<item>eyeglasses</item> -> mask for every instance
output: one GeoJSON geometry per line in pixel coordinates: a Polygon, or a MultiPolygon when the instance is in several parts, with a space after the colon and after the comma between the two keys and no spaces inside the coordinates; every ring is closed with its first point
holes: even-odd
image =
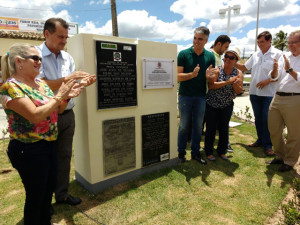
{"type": "Polygon", "coordinates": [[[37,55],[33,55],[29,56],[26,56],[23,58],[28,59],[29,58],[34,60],[36,62],[40,61],[41,62],[42,62],[42,58],[37,55]]]}
{"type": "Polygon", "coordinates": [[[225,58],[229,58],[231,60],[235,60],[237,58],[233,56],[230,56],[227,54],[224,55],[225,58]]]}
{"type": "Polygon", "coordinates": [[[296,43],[300,42],[300,40],[296,41],[292,41],[288,42],[288,45],[296,44],[296,43]]]}

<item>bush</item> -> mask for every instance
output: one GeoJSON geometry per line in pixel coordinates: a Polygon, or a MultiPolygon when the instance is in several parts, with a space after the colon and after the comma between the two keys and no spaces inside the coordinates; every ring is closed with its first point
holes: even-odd
{"type": "Polygon", "coordinates": [[[294,199],[288,201],[288,203],[281,206],[282,211],[285,218],[284,219],[284,224],[289,225],[299,225],[300,223],[300,183],[300,179],[295,178],[293,181],[292,187],[294,194],[294,199]]]}

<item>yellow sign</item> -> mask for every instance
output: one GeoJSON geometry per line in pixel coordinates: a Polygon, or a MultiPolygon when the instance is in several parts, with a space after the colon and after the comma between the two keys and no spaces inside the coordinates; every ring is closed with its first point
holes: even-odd
{"type": "Polygon", "coordinates": [[[0,29],[15,30],[19,30],[19,19],[15,18],[0,17],[0,29]]]}

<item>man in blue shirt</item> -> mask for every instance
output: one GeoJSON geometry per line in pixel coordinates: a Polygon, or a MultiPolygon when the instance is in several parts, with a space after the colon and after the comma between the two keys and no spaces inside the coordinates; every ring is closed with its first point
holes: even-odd
{"type": "MultiPolygon", "coordinates": [[[[41,45],[36,47],[43,59],[39,77],[45,80],[46,82],[55,93],[59,88],[63,82],[66,82],[70,79],[81,79],[80,85],[83,87],[88,86],[96,81],[95,75],[90,75],[87,73],[80,71],[75,71],[75,65],[72,56],[63,50],[67,42],[68,34],[68,24],[62,18],[50,18],[45,22],[44,29],[44,34],[46,41],[41,45]]],[[[74,104],[73,99],[71,99],[66,109],[63,113],[58,115],[58,137],[57,141],[58,147],[58,178],[55,193],[56,203],[66,203],[72,205],[76,205],[81,203],[81,199],[76,197],[71,196],[68,192],[70,171],[70,166],[72,154],[72,146],[75,127],[75,119],[73,110],[74,104]]]]}

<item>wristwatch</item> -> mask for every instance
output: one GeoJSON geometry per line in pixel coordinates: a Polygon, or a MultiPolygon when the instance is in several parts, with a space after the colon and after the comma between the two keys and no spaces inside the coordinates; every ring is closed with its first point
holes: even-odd
{"type": "Polygon", "coordinates": [[[288,68],[290,69],[286,70],[286,73],[291,73],[293,70],[293,68],[288,68]]]}

